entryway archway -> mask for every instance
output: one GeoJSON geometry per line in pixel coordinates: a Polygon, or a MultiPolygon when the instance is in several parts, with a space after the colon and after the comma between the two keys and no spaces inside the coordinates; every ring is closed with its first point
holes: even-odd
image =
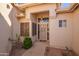
{"type": "MultiPolygon", "coordinates": [[[[31,18],[33,23],[36,23],[37,27],[36,25],[37,30],[36,28],[37,34],[37,40],[42,41],[48,41],[49,39],[49,11],[41,11],[43,12],[39,12],[31,13],[31,18]]],[[[33,31],[32,30],[32,32],[33,32],[33,31]]]]}

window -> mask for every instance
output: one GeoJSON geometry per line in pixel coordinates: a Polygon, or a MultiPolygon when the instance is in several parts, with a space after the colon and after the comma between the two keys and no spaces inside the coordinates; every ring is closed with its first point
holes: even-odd
{"type": "Polygon", "coordinates": [[[47,17],[43,17],[45,18],[38,18],[38,22],[48,22],[49,18],[47,17]]]}
{"type": "Polygon", "coordinates": [[[59,20],[59,27],[66,27],[66,22],[67,24],[66,20],[59,20]]]}
{"type": "Polygon", "coordinates": [[[38,22],[42,21],[41,20],[41,18],[38,18],[38,22]]]}
{"type": "Polygon", "coordinates": [[[29,23],[21,23],[20,26],[20,30],[21,36],[29,36],[29,23]]]}
{"type": "Polygon", "coordinates": [[[36,23],[32,23],[32,36],[36,35],[37,31],[37,24],[36,23]]]}
{"type": "Polygon", "coordinates": [[[59,27],[62,27],[62,20],[59,20],[59,27]]]}
{"type": "Polygon", "coordinates": [[[67,23],[66,25],[66,20],[63,20],[63,24],[62,22],[64,28],[65,26],[66,28],[67,23]]]}
{"type": "Polygon", "coordinates": [[[43,18],[43,22],[48,22],[48,19],[50,18],[43,18]]]}

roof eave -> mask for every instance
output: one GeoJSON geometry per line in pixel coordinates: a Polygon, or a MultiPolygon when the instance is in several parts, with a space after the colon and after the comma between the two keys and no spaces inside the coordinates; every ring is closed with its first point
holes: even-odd
{"type": "Polygon", "coordinates": [[[38,5],[42,4],[44,3],[30,3],[32,4],[28,4],[16,5],[15,3],[16,8],[17,7],[22,11],[26,10],[24,9],[26,8],[38,5]]]}
{"type": "Polygon", "coordinates": [[[78,3],[74,3],[76,4],[73,4],[70,8],[62,10],[56,10],[56,13],[59,13],[57,14],[62,13],[69,13],[74,11],[79,5],[78,3]]]}

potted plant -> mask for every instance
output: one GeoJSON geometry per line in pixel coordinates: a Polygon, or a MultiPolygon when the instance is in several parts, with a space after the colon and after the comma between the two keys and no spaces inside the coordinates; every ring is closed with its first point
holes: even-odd
{"type": "Polygon", "coordinates": [[[32,41],[30,37],[25,36],[23,43],[23,48],[28,49],[31,47],[32,47],[32,41]]]}

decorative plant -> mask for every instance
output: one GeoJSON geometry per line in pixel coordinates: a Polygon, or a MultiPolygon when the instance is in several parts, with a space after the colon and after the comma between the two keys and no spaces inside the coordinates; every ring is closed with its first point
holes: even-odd
{"type": "Polygon", "coordinates": [[[16,40],[18,41],[19,40],[19,36],[16,32],[16,40]]]}
{"type": "Polygon", "coordinates": [[[25,36],[23,43],[23,48],[28,49],[31,47],[32,47],[32,41],[30,37],[25,36]]]}

